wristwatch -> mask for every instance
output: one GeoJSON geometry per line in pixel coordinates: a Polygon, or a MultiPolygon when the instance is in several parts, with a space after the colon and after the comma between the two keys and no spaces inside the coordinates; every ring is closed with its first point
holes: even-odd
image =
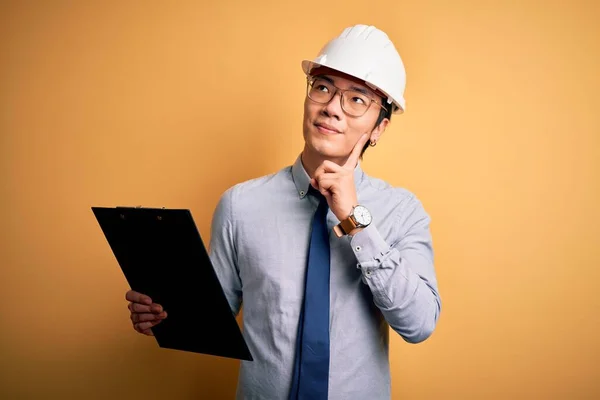
{"type": "Polygon", "coordinates": [[[353,208],[348,218],[342,221],[337,225],[333,229],[336,234],[338,238],[348,234],[357,228],[364,228],[368,226],[372,221],[372,217],[368,209],[364,206],[360,205],[353,206],[353,208]]]}

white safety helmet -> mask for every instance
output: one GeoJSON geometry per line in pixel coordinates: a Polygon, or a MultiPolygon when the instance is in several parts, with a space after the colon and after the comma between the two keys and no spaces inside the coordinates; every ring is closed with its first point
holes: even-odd
{"type": "Polygon", "coordinates": [[[336,70],[362,80],[374,90],[378,90],[388,97],[387,104],[393,103],[393,113],[402,113],[405,109],[404,93],[406,84],[406,74],[403,62],[394,45],[385,33],[373,26],[361,25],[357,25],[347,28],[337,37],[328,42],[321,50],[314,60],[302,60],[302,69],[308,76],[313,69],[322,66],[336,70]]]}

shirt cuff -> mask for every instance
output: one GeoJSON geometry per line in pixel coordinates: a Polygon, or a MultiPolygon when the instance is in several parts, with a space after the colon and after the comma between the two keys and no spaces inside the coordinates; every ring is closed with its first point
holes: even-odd
{"type": "Polygon", "coordinates": [[[355,255],[358,262],[358,267],[364,269],[371,269],[379,267],[381,263],[390,250],[390,247],[383,238],[373,223],[371,224],[354,235],[352,237],[350,241],[351,247],[355,255]]]}

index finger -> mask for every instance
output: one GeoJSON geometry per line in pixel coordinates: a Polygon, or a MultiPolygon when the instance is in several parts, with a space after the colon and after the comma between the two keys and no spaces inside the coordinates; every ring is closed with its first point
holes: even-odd
{"type": "Polygon", "coordinates": [[[144,304],[148,305],[152,304],[152,299],[148,296],[132,290],[129,290],[126,294],[126,300],[136,303],[144,304]]]}
{"type": "Polygon", "coordinates": [[[343,166],[347,168],[353,169],[355,168],[360,157],[361,152],[369,137],[368,133],[364,133],[359,139],[355,145],[346,162],[343,166]]]}

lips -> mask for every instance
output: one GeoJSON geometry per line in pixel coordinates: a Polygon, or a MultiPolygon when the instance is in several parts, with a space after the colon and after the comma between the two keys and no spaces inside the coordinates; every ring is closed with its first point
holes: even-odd
{"type": "Polygon", "coordinates": [[[327,133],[341,133],[339,130],[332,126],[328,124],[324,123],[315,123],[314,125],[321,131],[327,133]]]}

